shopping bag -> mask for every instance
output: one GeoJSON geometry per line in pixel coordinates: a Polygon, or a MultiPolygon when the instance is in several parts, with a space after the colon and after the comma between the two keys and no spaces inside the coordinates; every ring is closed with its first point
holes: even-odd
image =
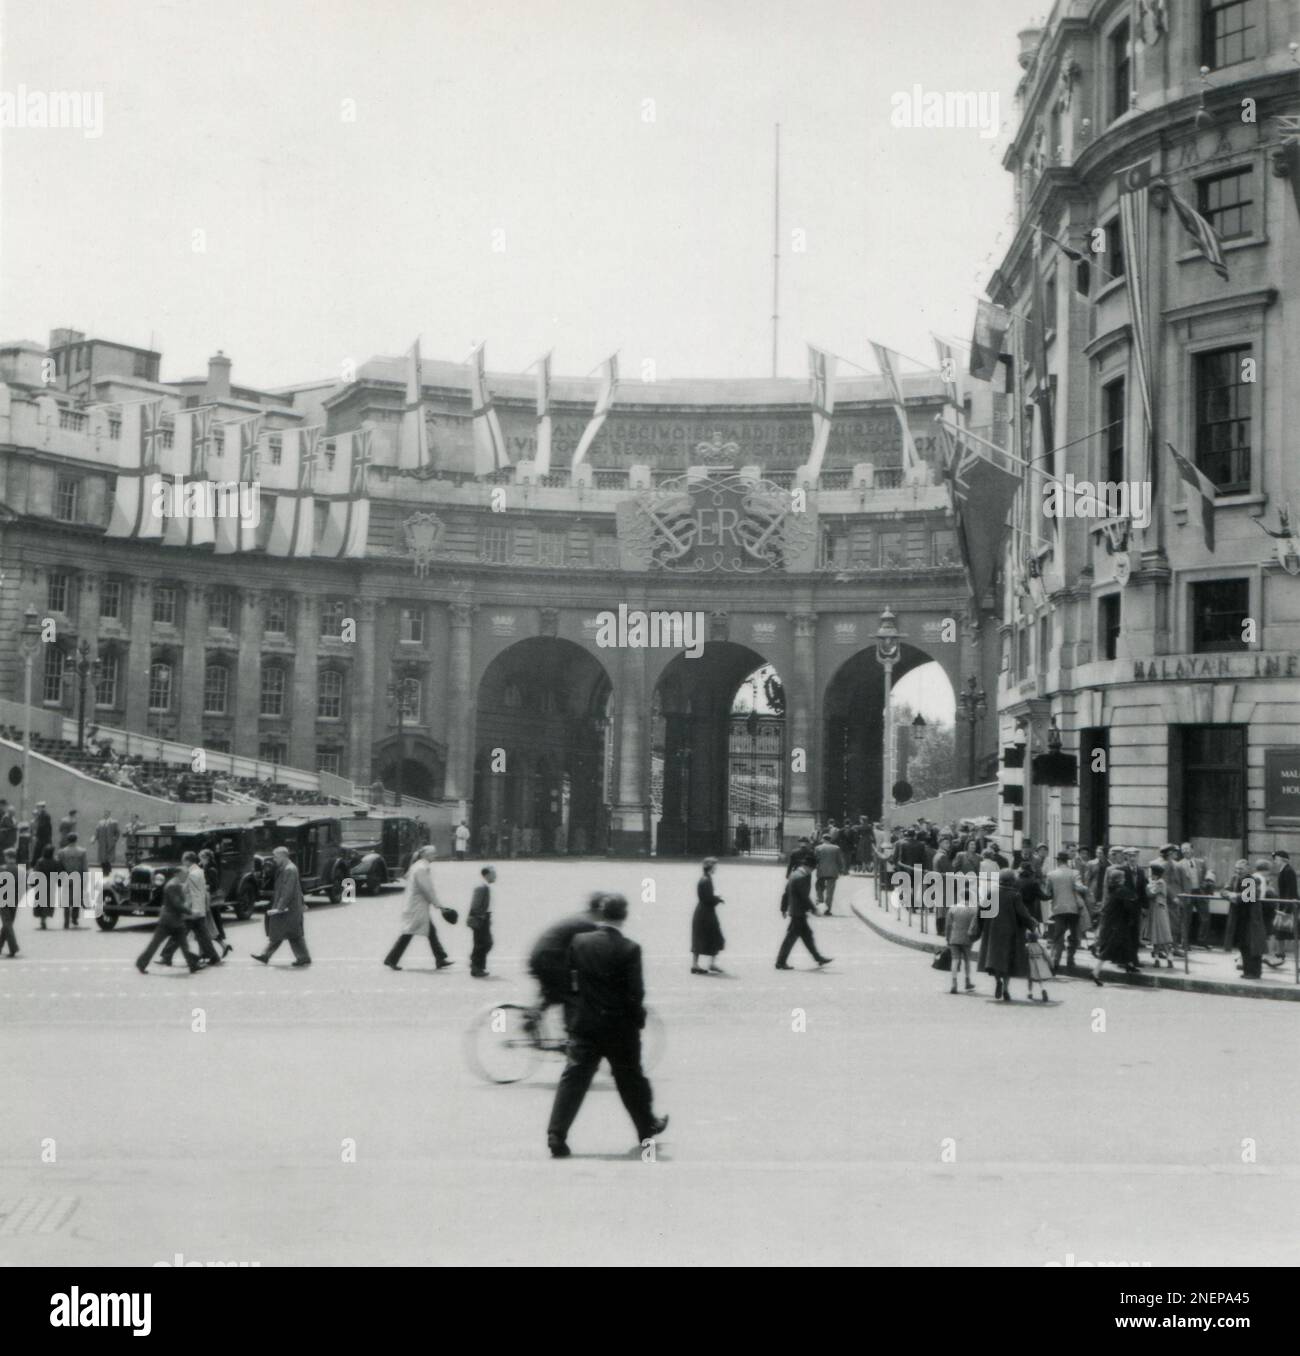
{"type": "Polygon", "coordinates": [[[941,971],[947,971],[951,970],[952,964],[952,955],[950,947],[944,947],[942,951],[938,953],[932,963],[932,968],[941,971]]]}

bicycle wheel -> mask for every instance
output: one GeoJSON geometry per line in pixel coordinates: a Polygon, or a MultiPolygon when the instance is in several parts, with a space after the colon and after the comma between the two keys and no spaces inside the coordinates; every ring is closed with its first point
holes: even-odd
{"type": "Polygon", "coordinates": [[[647,1009],[645,1026],[642,1032],[642,1065],[645,1070],[652,1070],[660,1062],[666,1047],[666,1030],[662,1021],[652,1009],[647,1009]]]}
{"type": "Polygon", "coordinates": [[[477,1075],[490,1082],[506,1084],[522,1081],[534,1071],[540,1061],[542,1053],[528,1024],[536,1015],[530,1007],[514,1004],[500,1004],[487,1009],[478,1015],[466,1033],[465,1050],[470,1069],[477,1075]]]}

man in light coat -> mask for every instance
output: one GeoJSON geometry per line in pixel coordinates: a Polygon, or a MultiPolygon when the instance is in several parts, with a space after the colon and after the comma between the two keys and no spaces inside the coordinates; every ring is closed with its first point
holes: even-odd
{"type": "Polygon", "coordinates": [[[433,882],[432,863],[436,857],[436,850],[431,844],[420,850],[408,876],[408,886],[403,909],[403,931],[384,960],[384,964],[395,971],[401,969],[399,962],[413,936],[427,937],[435,959],[436,968],[440,970],[454,963],[447,955],[439,940],[431,911],[436,908],[447,921],[455,921],[439,902],[433,882]]]}
{"type": "Polygon", "coordinates": [[[254,959],[266,964],[283,941],[288,941],[294,954],[293,968],[305,968],[312,963],[305,941],[304,922],[305,908],[298,869],[291,859],[288,848],[282,845],[276,847],[273,852],[275,871],[271,904],[266,916],[270,944],[264,953],[254,953],[254,959]]]}
{"type": "MultiPolygon", "coordinates": [[[[209,965],[222,964],[222,959],[215,947],[210,901],[205,874],[194,852],[188,850],[182,855],[180,879],[183,886],[187,913],[186,924],[196,941],[200,956],[209,965]]],[[[159,957],[159,963],[170,966],[179,943],[174,934],[164,945],[159,957]]]]}
{"type": "Polygon", "coordinates": [[[1047,874],[1045,883],[1046,897],[1050,902],[1050,935],[1052,973],[1057,973],[1063,950],[1066,951],[1067,968],[1073,966],[1081,935],[1080,920],[1086,897],[1086,887],[1080,873],[1070,862],[1069,853],[1059,852],[1056,859],[1057,866],[1047,874]]]}
{"type": "Polygon", "coordinates": [[[100,820],[96,826],[94,833],[95,855],[102,871],[107,877],[111,872],[120,836],[120,829],[118,823],[112,816],[110,810],[106,807],[100,820]]]}

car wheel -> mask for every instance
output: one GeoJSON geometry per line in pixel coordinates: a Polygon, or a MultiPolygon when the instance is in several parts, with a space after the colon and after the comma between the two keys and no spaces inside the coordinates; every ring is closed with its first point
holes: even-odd
{"type": "Polygon", "coordinates": [[[371,894],[378,894],[383,886],[387,883],[387,873],[386,866],[381,862],[377,862],[372,867],[368,876],[368,889],[371,894]]]}
{"type": "Polygon", "coordinates": [[[102,913],[96,917],[97,924],[101,929],[106,931],[114,929],[117,925],[119,916],[115,913],[102,913]]]}
{"type": "Polygon", "coordinates": [[[256,894],[252,886],[246,885],[241,890],[233,907],[236,918],[242,921],[246,921],[253,916],[256,905],[256,894]]]}

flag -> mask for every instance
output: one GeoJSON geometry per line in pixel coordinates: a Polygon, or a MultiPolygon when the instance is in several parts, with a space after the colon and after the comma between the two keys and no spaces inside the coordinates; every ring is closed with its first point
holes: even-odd
{"type": "Polygon", "coordinates": [[[260,462],[258,447],[265,416],[257,416],[224,425],[225,442],[221,460],[221,473],[213,477],[226,485],[235,484],[234,497],[228,498],[225,516],[218,516],[215,525],[215,553],[225,554],[254,549],[256,542],[256,513],[247,522],[240,516],[230,516],[230,510],[246,503],[260,505],[260,462]]]}
{"type": "Polygon", "coordinates": [[[266,549],[269,554],[282,557],[309,557],[313,554],[315,505],[314,495],[321,426],[286,431],[283,435],[285,453],[297,470],[297,485],[293,492],[277,495],[274,517],[266,549]]]}
{"type": "Polygon", "coordinates": [[[1033,362],[1036,380],[1034,398],[1040,421],[1039,428],[1045,460],[1054,447],[1054,413],[1050,371],[1048,366],[1046,340],[1048,330],[1054,327],[1054,318],[1047,315],[1046,296],[1042,271],[1041,230],[1033,237],[1031,271],[1033,322],[1033,362]]]}
{"type": "Polygon", "coordinates": [[[956,376],[957,366],[955,353],[951,345],[936,335],[932,335],[938,356],[940,373],[944,386],[946,400],[960,415],[963,409],[960,402],[956,376]]]}
{"type": "Polygon", "coordinates": [[[834,379],[836,362],[833,356],[815,348],[810,345],[808,349],[809,357],[813,430],[813,440],[808,462],[809,470],[814,480],[819,476],[831,432],[834,404],[834,379]]]}
{"type": "Polygon", "coordinates": [[[536,475],[549,474],[551,457],[552,423],[550,412],[551,354],[547,353],[537,362],[537,446],[534,460],[536,475]]]}
{"type": "Polygon", "coordinates": [[[157,540],[162,535],[162,519],[155,510],[158,489],[162,485],[161,462],[165,431],[162,421],[163,401],[159,399],[125,404],[122,408],[122,428],[119,442],[120,456],[112,513],[106,536],[157,540]]]}
{"type": "Polygon", "coordinates": [[[582,435],[572,459],[571,468],[575,469],[584,461],[606,418],[613,403],[618,382],[618,370],[617,353],[605,361],[601,385],[593,415],[582,435]]]}
{"type": "Polygon", "coordinates": [[[418,338],[407,352],[407,378],[399,444],[398,468],[410,472],[424,471],[432,462],[422,403],[422,371],[418,338]]]}
{"type": "Polygon", "coordinates": [[[1091,290],[1091,261],[1088,255],[1040,228],[1039,233],[1043,238],[1052,244],[1072,263],[1076,265],[1074,290],[1079,295],[1089,298],[1091,290]]]}
{"type": "Polygon", "coordinates": [[[1201,500],[1203,534],[1206,547],[1212,554],[1215,550],[1215,529],[1214,516],[1216,497],[1216,489],[1213,483],[1191,462],[1176,450],[1171,441],[1167,445],[1182,479],[1197,492],[1201,500]]]}
{"type": "Polygon", "coordinates": [[[349,450],[348,488],[345,494],[332,496],[316,554],[327,557],[362,558],[366,552],[369,523],[369,470],[372,460],[372,430],[368,425],[338,437],[338,444],[347,439],[349,450]]]}
{"type": "Polygon", "coordinates": [[[1297,213],[1300,213],[1300,115],[1284,115],[1276,118],[1281,136],[1280,147],[1275,157],[1274,173],[1289,178],[1297,213]]]}
{"type": "Polygon", "coordinates": [[[1144,423],[1141,445],[1141,480],[1147,483],[1151,481],[1151,443],[1153,427],[1153,396],[1150,375],[1146,295],[1149,217],[1149,176],[1138,173],[1146,167],[1138,166],[1122,175],[1121,182],[1136,182],[1138,187],[1119,193],[1119,208],[1122,244],[1125,263],[1124,277],[1130,308],[1133,357],[1141,400],[1144,423]]]}
{"type": "Polygon", "coordinates": [[[215,458],[215,440],[212,407],[202,407],[180,411],[176,416],[172,461],[174,478],[169,486],[169,515],[164,529],[163,546],[209,545],[215,541],[215,532],[209,478],[209,462],[215,458]]]}
{"type": "Polygon", "coordinates": [[[945,426],[954,452],[945,470],[957,521],[959,542],[969,572],[972,591],[978,601],[992,590],[1005,540],[1007,516],[1022,482],[1017,472],[1004,464],[1001,450],[965,430],[945,426]]]}
{"type": "Polygon", "coordinates": [[[470,361],[471,379],[472,428],[475,459],[475,475],[483,478],[510,465],[498,419],[487,388],[485,364],[485,344],[480,344],[474,351],[470,361]]]}
{"type": "Polygon", "coordinates": [[[896,355],[886,347],[871,340],[871,345],[878,365],[887,385],[901,431],[902,449],[902,462],[905,483],[913,483],[920,473],[921,462],[916,450],[900,383],[893,360],[896,355]]]}
{"type": "Polygon", "coordinates": [[[970,375],[984,381],[991,381],[996,374],[1010,320],[1009,313],[1001,307],[982,299],[977,302],[977,312],[971,347],[970,375]]]}
{"type": "Polygon", "coordinates": [[[1209,222],[1176,193],[1172,188],[1165,183],[1164,187],[1184,229],[1192,238],[1199,252],[1224,281],[1229,281],[1229,272],[1224,259],[1221,243],[1217,234],[1209,222]]]}

